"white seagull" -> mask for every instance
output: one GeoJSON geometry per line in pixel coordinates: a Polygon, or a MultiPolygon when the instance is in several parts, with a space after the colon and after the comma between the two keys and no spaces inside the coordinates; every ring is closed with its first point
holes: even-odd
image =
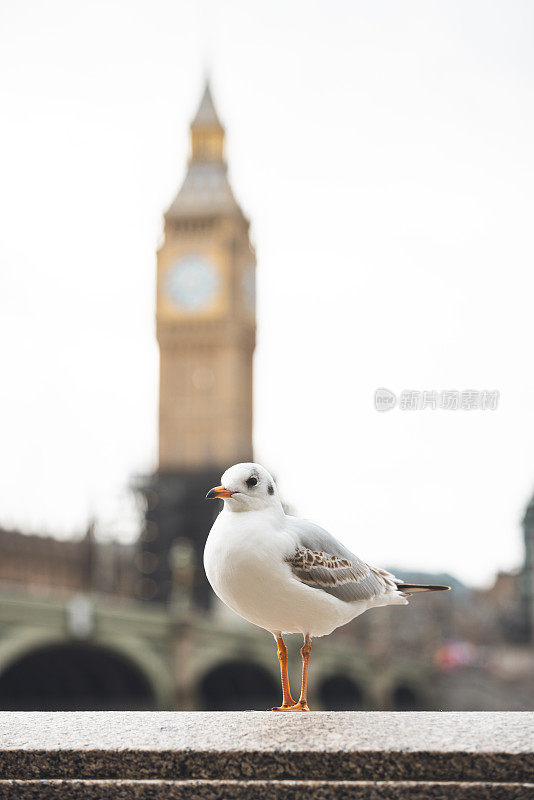
{"type": "Polygon", "coordinates": [[[274,480],[264,468],[254,463],[240,463],[229,468],[222,476],[222,484],[207,492],[206,499],[224,499],[224,507],[211,528],[204,551],[204,567],[211,586],[220,599],[240,616],[271,633],[277,642],[281,673],[283,700],[277,711],[307,711],[307,679],[312,637],[324,636],[371,608],[395,604],[407,605],[407,597],[416,592],[446,590],[451,587],[402,583],[386,570],[372,567],[356,556],[324,529],[309,521],[285,514],[274,480]],[[287,667],[287,652],[282,633],[300,633],[304,636],[301,696],[297,703],[291,696],[287,667]]]}

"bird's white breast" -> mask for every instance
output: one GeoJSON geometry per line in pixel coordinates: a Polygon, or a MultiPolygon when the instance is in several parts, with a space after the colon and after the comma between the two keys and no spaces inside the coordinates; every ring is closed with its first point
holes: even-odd
{"type": "Polygon", "coordinates": [[[290,566],[285,559],[295,551],[294,537],[285,530],[282,521],[257,512],[237,513],[224,510],[217,519],[209,535],[204,552],[204,564],[207,577],[215,592],[230,608],[249,621],[272,632],[305,633],[322,636],[362,612],[351,604],[343,603],[327,593],[313,589],[299,582],[292,574],[290,566]]]}
{"type": "Polygon", "coordinates": [[[266,597],[271,598],[280,573],[289,569],[282,559],[292,551],[291,539],[281,531],[277,530],[254,512],[236,513],[222,511],[211,530],[205,549],[204,561],[207,577],[217,595],[228,605],[244,617],[254,622],[253,616],[262,612],[266,597]]]}

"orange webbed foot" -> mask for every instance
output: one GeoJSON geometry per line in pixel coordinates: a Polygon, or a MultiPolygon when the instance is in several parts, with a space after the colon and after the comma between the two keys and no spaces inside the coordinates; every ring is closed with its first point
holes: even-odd
{"type": "Polygon", "coordinates": [[[271,709],[272,711],[289,712],[309,712],[310,710],[308,706],[305,702],[300,701],[290,706],[283,706],[271,709]]]}
{"type": "Polygon", "coordinates": [[[290,702],[286,703],[284,703],[279,707],[275,707],[271,708],[271,711],[278,711],[283,712],[287,711],[292,708],[295,704],[295,702],[291,697],[290,702]]]}

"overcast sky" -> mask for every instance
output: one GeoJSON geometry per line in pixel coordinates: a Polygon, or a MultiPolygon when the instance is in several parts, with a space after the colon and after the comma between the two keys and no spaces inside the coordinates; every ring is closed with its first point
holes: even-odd
{"type": "Polygon", "coordinates": [[[4,0],[0,7],[0,338],[0,524],[64,535],[82,530],[90,513],[124,537],[129,529],[127,484],[132,476],[155,467],[158,357],[154,334],[155,252],[162,235],[162,216],[183,177],[188,148],[188,129],[208,66],[220,115],[226,125],[231,182],[251,224],[258,257],[258,344],[255,363],[255,458],[276,473],[283,495],[298,513],[324,525],[373,564],[453,572],[470,583],[487,584],[496,570],[517,567],[522,555],[519,519],[534,488],[533,361],[534,4],[527,2],[356,2],[179,2],[172,0],[84,2],[4,0]],[[379,385],[394,390],[500,390],[496,411],[375,411],[372,396],[379,385]]]}

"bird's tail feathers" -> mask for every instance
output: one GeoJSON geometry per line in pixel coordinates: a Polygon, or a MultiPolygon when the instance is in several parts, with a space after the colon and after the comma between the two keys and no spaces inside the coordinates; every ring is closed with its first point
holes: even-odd
{"type": "Polygon", "coordinates": [[[400,582],[396,584],[399,591],[406,595],[411,595],[415,593],[421,592],[436,591],[442,591],[449,590],[452,588],[450,586],[442,585],[430,585],[420,584],[400,583],[400,582]]]}

